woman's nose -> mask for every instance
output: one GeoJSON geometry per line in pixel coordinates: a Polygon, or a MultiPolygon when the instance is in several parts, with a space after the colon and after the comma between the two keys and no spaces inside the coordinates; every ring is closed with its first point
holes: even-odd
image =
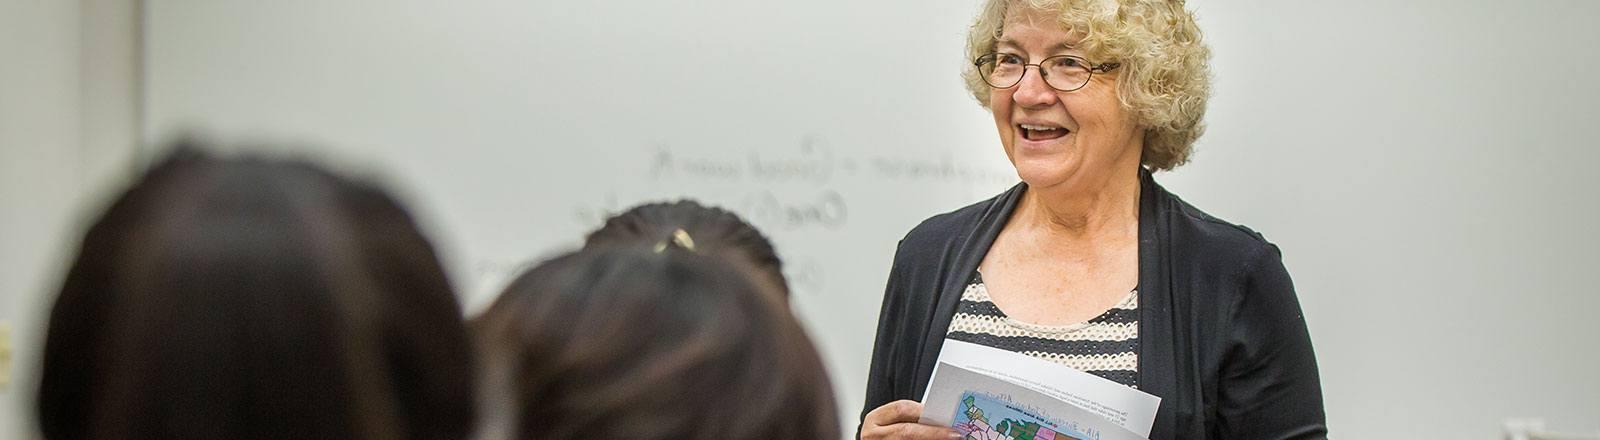
{"type": "Polygon", "coordinates": [[[1048,85],[1043,76],[1043,71],[1034,66],[1027,66],[1020,81],[1013,92],[1013,99],[1020,105],[1032,107],[1053,104],[1058,97],[1055,90],[1048,85]],[[1032,74],[1027,71],[1027,67],[1034,67],[1032,74]]]}

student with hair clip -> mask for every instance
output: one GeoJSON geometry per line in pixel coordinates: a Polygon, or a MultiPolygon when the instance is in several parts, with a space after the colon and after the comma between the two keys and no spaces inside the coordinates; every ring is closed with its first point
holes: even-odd
{"type": "Polygon", "coordinates": [[[754,274],[785,298],[789,295],[788,285],[783,273],[782,264],[772,244],[765,235],[734,213],[717,207],[709,207],[692,200],[681,200],[674,202],[663,202],[638,205],[608,219],[601,228],[589,234],[585,243],[585,249],[646,243],[664,243],[680,234],[692,239],[701,253],[721,256],[734,263],[748,265],[754,274]]]}
{"type": "Polygon", "coordinates": [[[569,438],[814,440],[840,438],[834,398],[818,354],[779,296],[740,267],[708,253],[705,240],[682,227],[655,241],[593,248],[557,257],[518,276],[487,311],[471,322],[485,370],[482,397],[491,409],[480,432],[483,439],[565,439],[569,438]]]}
{"type": "Polygon", "coordinates": [[[307,163],[259,159],[218,159],[181,147],[122,194],[88,231],[50,314],[37,405],[40,426],[46,440],[103,439],[460,439],[470,435],[473,417],[471,352],[459,307],[431,246],[402,207],[378,188],[346,180],[307,163]]]}

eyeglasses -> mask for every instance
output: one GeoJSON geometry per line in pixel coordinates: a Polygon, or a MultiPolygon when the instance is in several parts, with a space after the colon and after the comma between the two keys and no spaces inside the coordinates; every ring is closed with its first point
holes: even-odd
{"type": "Polygon", "coordinates": [[[974,63],[981,77],[992,87],[1002,89],[1013,87],[1020,83],[1028,66],[1037,67],[1043,80],[1053,89],[1064,92],[1070,92],[1084,87],[1094,73],[1106,73],[1120,66],[1120,63],[1105,63],[1094,65],[1080,57],[1069,55],[1059,55],[1045,58],[1036,64],[1028,64],[1022,56],[1008,53],[991,53],[977,58],[974,63]]]}

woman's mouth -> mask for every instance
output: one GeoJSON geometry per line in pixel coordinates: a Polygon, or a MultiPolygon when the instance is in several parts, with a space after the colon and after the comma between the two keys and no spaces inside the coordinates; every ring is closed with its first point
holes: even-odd
{"type": "Polygon", "coordinates": [[[1070,130],[1060,127],[1026,124],[1018,124],[1017,126],[1021,133],[1023,138],[1030,141],[1042,141],[1056,139],[1060,138],[1068,134],[1070,130]]]}

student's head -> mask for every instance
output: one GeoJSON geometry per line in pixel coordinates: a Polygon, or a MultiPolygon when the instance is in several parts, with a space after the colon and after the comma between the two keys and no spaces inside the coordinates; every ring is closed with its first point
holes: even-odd
{"type": "Polygon", "coordinates": [[[89,438],[152,439],[276,438],[336,439],[459,439],[469,434],[473,415],[471,351],[458,305],[431,247],[402,207],[377,188],[342,179],[307,163],[260,159],[219,159],[183,149],[158,164],[118,198],[89,229],[52,310],[44,351],[37,413],[46,438],[53,440],[89,438]]]}
{"type": "Polygon", "coordinates": [[[698,253],[722,256],[734,263],[748,265],[761,282],[770,284],[783,298],[788,296],[788,286],[783,274],[781,262],[772,244],[762,233],[735,214],[721,208],[704,206],[692,200],[682,200],[675,202],[642,204],[608,219],[601,228],[589,234],[584,249],[634,245],[655,246],[685,238],[675,237],[680,230],[698,253]]]}
{"type": "Polygon", "coordinates": [[[833,397],[818,354],[781,299],[747,274],[745,269],[672,243],[659,252],[646,247],[599,248],[560,256],[518,276],[496,302],[472,324],[483,358],[486,399],[499,400],[509,413],[490,418],[483,432],[521,439],[610,438],[649,439],[830,439],[839,437],[833,397]]]}

